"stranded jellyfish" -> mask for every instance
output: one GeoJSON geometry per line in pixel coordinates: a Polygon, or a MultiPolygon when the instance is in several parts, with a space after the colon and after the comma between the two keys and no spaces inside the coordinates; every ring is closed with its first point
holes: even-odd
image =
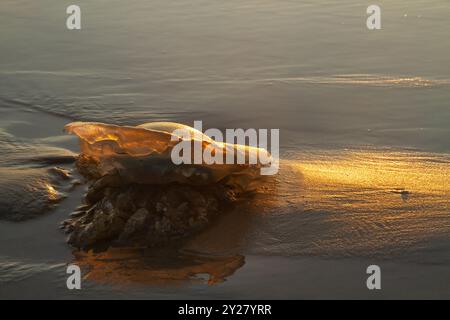
{"type": "Polygon", "coordinates": [[[261,178],[260,169],[266,165],[270,156],[266,149],[216,141],[199,131],[186,125],[169,122],[160,122],[148,123],[134,127],[96,123],[74,122],[65,126],[67,132],[77,135],[80,140],[81,152],[77,159],[76,165],[78,170],[86,179],[89,185],[84,204],[65,221],[62,226],[69,235],[68,242],[75,247],[87,249],[101,243],[117,245],[141,245],[150,246],[185,237],[202,229],[208,225],[213,217],[225,211],[237,201],[251,194],[259,186],[261,178]]]}

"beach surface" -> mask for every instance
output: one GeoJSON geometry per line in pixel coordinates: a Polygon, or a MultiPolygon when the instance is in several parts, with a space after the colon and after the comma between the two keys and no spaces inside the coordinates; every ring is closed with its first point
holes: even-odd
{"type": "Polygon", "coordinates": [[[450,15],[444,0],[381,2],[384,29],[372,33],[365,28],[365,5],[351,0],[335,2],[251,1],[136,1],[131,4],[115,1],[78,1],[83,13],[83,25],[79,33],[65,30],[65,7],[56,0],[32,1],[3,0],[0,6],[2,19],[0,65],[0,298],[100,299],[105,298],[169,299],[348,298],[450,298],[450,146],[450,45],[448,34],[450,15]],[[210,228],[179,245],[161,249],[116,248],[103,252],[79,252],[70,247],[58,225],[82,203],[86,187],[73,165],[79,150],[77,139],[62,132],[65,124],[75,121],[96,121],[124,125],[136,125],[153,121],[174,121],[192,126],[194,120],[202,120],[205,128],[280,128],[280,170],[252,200],[221,216],[210,228]],[[82,291],[66,289],[66,267],[73,262],[83,267],[82,291]],[[367,266],[380,265],[382,272],[382,290],[372,292],[366,288],[367,266]]]}

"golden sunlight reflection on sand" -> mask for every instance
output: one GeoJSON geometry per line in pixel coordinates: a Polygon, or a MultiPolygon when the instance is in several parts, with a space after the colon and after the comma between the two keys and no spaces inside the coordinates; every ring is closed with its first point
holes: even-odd
{"type": "Polygon", "coordinates": [[[259,196],[260,201],[270,203],[275,206],[294,204],[301,204],[312,209],[324,209],[336,211],[345,208],[358,211],[362,210],[380,211],[400,206],[404,207],[405,203],[414,204],[424,204],[428,203],[435,208],[440,204],[448,206],[450,191],[450,155],[422,153],[413,151],[374,150],[348,150],[340,152],[331,151],[314,154],[290,155],[288,159],[281,160],[280,169],[280,174],[262,188],[262,196],[259,196]]]}
{"type": "Polygon", "coordinates": [[[264,213],[258,233],[254,236],[259,246],[254,246],[252,252],[267,252],[271,254],[335,256],[392,256],[419,249],[424,242],[450,236],[450,182],[450,155],[435,154],[406,150],[389,150],[361,150],[331,151],[316,153],[306,151],[300,155],[290,155],[288,160],[283,160],[280,165],[281,171],[273,183],[268,185],[255,204],[264,213]]]}

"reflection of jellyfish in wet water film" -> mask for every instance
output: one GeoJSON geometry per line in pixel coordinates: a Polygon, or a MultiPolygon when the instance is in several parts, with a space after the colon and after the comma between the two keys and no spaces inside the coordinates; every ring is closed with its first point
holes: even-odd
{"type": "Polygon", "coordinates": [[[225,281],[227,277],[233,275],[235,271],[245,264],[245,259],[243,255],[221,256],[216,256],[197,253],[183,252],[164,248],[164,252],[146,249],[126,248],[111,248],[105,251],[97,253],[80,251],[75,253],[75,263],[83,269],[86,275],[85,279],[98,282],[125,285],[138,284],[161,285],[174,285],[181,284],[187,281],[205,283],[212,285],[225,281]]]}

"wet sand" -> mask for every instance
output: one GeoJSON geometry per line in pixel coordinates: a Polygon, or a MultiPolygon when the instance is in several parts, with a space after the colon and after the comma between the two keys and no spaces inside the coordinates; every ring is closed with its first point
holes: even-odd
{"type": "MultiPolygon", "coordinates": [[[[441,298],[450,294],[445,282],[449,278],[447,250],[450,244],[448,240],[448,186],[446,179],[450,165],[447,156],[405,150],[399,151],[371,149],[339,152],[325,151],[303,152],[300,160],[286,152],[279,175],[266,185],[256,197],[220,218],[210,228],[186,242],[160,250],[110,249],[105,252],[77,253],[66,244],[65,236],[58,226],[82,201],[85,186],[79,185],[65,192],[65,198],[53,210],[46,210],[39,216],[19,222],[0,221],[1,244],[0,296],[7,298],[266,298],[441,298]],[[84,270],[83,290],[74,293],[65,288],[66,265],[75,262],[84,270]],[[365,288],[366,269],[369,264],[379,264],[383,271],[383,290],[378,293],[370,292],[365,288]]],[[[49,128],[61,128],[69,120],[32,111],[23,113],[21,121],[4,130],[15,137],[25,138],[34,121],[45,121],[49,128]]],[[[74,139],[53,129],[37,137],[54,157],[78,150],[74,139]]],[[[73,170],[73,164],[62,163],[63,168],[73,170]]],[[[37,167],[51,169],[54,164],[37,167]]]]}
{"type": "Polygon", "coordinates": [[[261,0],[212,1],[182,0],[170,4],[165,0],[124,2],[113,0],[107,3],[78,0],[83,12],[83,32],[70,32],[65,27],[65,4],[55,0],[29,1],[3,0],[0,4],[4,26],[0,35],[0,191],[0,298],[145,298],[149,299],[222,298],[450,298],[449,219],[450,95],[450,43],[448,39],[449,6],[444,0],[382,1],[383,31],[371,32],[365,28],[366,5],[355,0],[305,2],[261,0]],[[65,244],[65,234],[57,227],[82,201],[85,188],[73,167],[73,157],[79,152],[76,138],[61,133],[65,124],[74,121],[97,121],[123,125],[137,125],[151,121],[172,121],[192,125],[194,120],[203,120],[205,128],[279,128],[282,160],[281,173],[266,185],[255,199],[224,215],[208,229],[191,240],[161,251],[124,249],[81,255],[65,244]],[[66,265],[75,262],[83,266],[83,291],[66,290],[66,265]],[[378,264],[382,269],[382,291],[373,293],[365,287],[367,265],[378,264]]]}

